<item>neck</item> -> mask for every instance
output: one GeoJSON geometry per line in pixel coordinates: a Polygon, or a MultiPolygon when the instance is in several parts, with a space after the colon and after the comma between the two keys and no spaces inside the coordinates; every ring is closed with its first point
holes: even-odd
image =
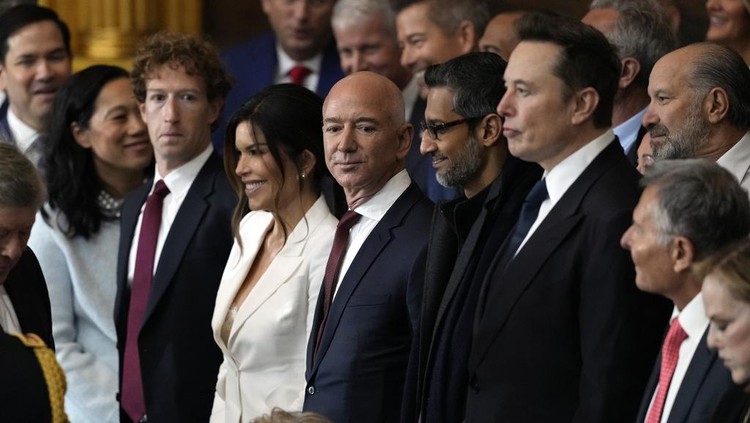
{"type": "Polygon", "coordinates": [[[483,159],[482,167],[477,176],[471,182],[466,184],[463,188],[464,195],[468,198],[472,198],[483,190],[493,182],[500,174],[507,158],[508,154],[507,141],[501,140],[498,144],[487,149],[487,153],[483,159]]]}
{"type": "Polygon", "coordinates": [[[725,123],[712,130],[709,140],[702,145],[696,153],[696,157],[708,159],[712,161],[716,161],[734,146],[746,133],[746,131],[738,128],[731,124],[725,123]]]}
{"type": "Polygon", "coordinates": [[[109,169],[105,171],[100,171],[100,166],[95,165],[100,180],[104,189],[115,198],[122,198],[141,185],[144,180],[144,174],[143,170],[127,170],[117,171],[109,169]]]}
{"type": "Polygon", "coordinates": [[[318,199],[319,194],[309,187],[303,188],[298,197],[293,200],[289,203],[280,207],[277,211],[273,213],[274,217],[274,229],[278,229],[281,236],[283,236],[283,232],[290,234],[308,211],[318,199]],[[283,226],[284,231],[280,231],[283,226]]]}
{"type": "Polygon", "coordinates": [[[623,123],[635,115],[649,105],[649,95],[643,90],[633,88],[635,89],[624,91],[615,103],[612,116],[612,126],[615,127],[623,123]]]}
{"type": "Polygon", "coordinates": [[[561,133],[560,137],[568,137],[571,141],[557,154],[547,160],[537,162],[546,172],[550,171],[559,163],[606,132],[607,129],[594,128],[592,120],[586,123],[579,128],[574,128],[566,135],[561,133]]]}

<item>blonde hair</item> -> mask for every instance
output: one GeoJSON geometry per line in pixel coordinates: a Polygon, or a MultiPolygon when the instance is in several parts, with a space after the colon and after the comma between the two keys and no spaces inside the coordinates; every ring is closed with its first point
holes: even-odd
{"type": "Polygon", "coordinates": [[[735,298],[750,304],[750,238],[744,238],[739,241],[732,244],[706,259],[696,264],[693,269],[699,277],[704,278],[709,275],[718,276],[735,298]]]}

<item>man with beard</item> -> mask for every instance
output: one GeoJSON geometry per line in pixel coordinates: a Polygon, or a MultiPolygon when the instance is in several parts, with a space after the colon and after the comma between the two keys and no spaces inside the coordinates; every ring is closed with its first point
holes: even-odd
{"type": "Polygon", "coordinates": [[[704,158],[714,161],[731,172],[746,190],[750,188],[750,133],[750,71],[741,56],[729,48],[713,43],[698,43],[681,48],[666,55],[657,62],[651,74],[648,89],[651,101],[643,120],[652,138],[651,143],[655,160],[691,158],[704,158]]]}
{"type": "MultiPolygon", "coordinates": [[[[433,216],[425,276],[425,285],[419,339],[415,352],[418,362],[412,361],[409,380],[417,384],[416,406],[422,422],[453,422],[463,420],[468,378],[466,370],[474,316],[483,276],[487,270],[489,263],[517,219],[524,199],[531,187],[541,177],[541,168],[535,164],[522,161],[509,154],[507,140],[502,135],[502,120],[495,109],[505,91],[504,81],[497,77],[505,72],[506,62],[496,54],[486,52],[467,54],[426,69],[425,82],[429,90],[422,133],[421,152],[430,157],[440,184],[462,190],[464,196],[451,201],[439,203],[433,216]]],[[[417,421],[412,416],[403,421],[417,421]]]]}

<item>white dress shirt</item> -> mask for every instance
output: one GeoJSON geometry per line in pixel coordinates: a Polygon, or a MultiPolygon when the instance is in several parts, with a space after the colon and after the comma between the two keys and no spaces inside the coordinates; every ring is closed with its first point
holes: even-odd
{"type": "Polygon", "coordinates": [[[317,55],[312,58],[302,62],[298,62],[289,57],[277,43],[276,49],[278,61],[277,72],[274,79],[274,83],[291,83],[291,79],[288,73],[295,65],[303,65],[312,71],[304,80],[304,86],[311,91],[316,92],[316,90],[320,76],[320,72],[322,60],[322,53],[317,55]]]}
{"type": "Polygon", "coordinates": [[[12,333],[23,333],[20,326],[15,310],[4,286],[0,283],[0,325],[5,333],[11,334],[12,333]]]}
{"type": "Polygon", "coordinates": [[[38,131],[28,125],[15,115],[11,108],[9,106],[7,113],[7,117],[8,125],[17,147],[35,166],[38,166],[42,153],[40,146],[35,145],[36,141],[40,135],[38,131]]]}
{"type": "MultiPolygon", "coordinates": [[[[672,317],[677,319],[688,337],[680,345],[678,360],[665,401],[660,421],[662,423],[666,423],[668,419],[680,387],[692,359],[709,324],[709,320],[706,315],[701,293],[700,293],[688,303],[681,312],[675,308],[672,317]]],[[[657,385],[654,391],[649,408],[649,412],[659,388],[657,385]]]]}
{"type": "MultiPolygon", "coordinates": [[[[166,177],[161,177],[157,168],[149,195],[153,192],[156,182],[163,179],[167,187],[170,191],[163,201],[162,217],[158,235],[153,272],[157,270],[161,253],[167,236],[177,214],[193,182],[213,151],[213,147],[209,144],[203,152],[187,163],[178,168],[171,171],[166,177]]],[[[132,283],[134,272],[140,232],[145,205],[144,201],[135,229],[128,262],[128,284],[132,283]]]]}
{"type": "Polygon", "coordinates": [[[740,183],[742,187],[750,193],[750,132],[748,132],[728,151],[717,160],[717,164],[724,168],[734,175],[740,183]]]}

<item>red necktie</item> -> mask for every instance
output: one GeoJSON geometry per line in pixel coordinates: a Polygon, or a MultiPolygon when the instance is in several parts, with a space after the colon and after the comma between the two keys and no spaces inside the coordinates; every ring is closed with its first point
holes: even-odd
{"type": "Polygon", "coordinates": [[[679,350],[682,343],[687,337],[687,335],[681,326],[678,319],[674,318],[663,345],[662,350],[658,388],[657,392],[646,419],[646,423],[660,423],[665,401],[678,360],[679,356],[679,350]]]}
{"type": "Polygon", "coordinates": [[[121,406],[134,422],[137,422],[146,414],[138,346],[138,337],[149,296],[152,282],[156,248],[162,213],[163,199],[169,192],[168,186],[161,180],[156,183],[153,193],[147,199],[143,215],[139,238],[129,306],[127,333],[123,364],[123,379],[121,393],[121,406]]]}
{"type": "Polygon", "coordinates": [[[302,65],[295,65],[288,73],[292,83],[298,85],[303,85],[305,79],[312,71],[308,68],[302,65]]]}
{"type": "Polygon", "coordinates": [[[323,285],[323,293],[324,297],[323,310],[323,316],[318,330],[316,343],[314,352],[317,352],[333,298],[336,286],[336,282],[348,245],[350,230],[357,222],[361,217],[361,215],[351,210],[345,212],[338,224],[335,234],[332,248],[325,271],[323,285]]]}

